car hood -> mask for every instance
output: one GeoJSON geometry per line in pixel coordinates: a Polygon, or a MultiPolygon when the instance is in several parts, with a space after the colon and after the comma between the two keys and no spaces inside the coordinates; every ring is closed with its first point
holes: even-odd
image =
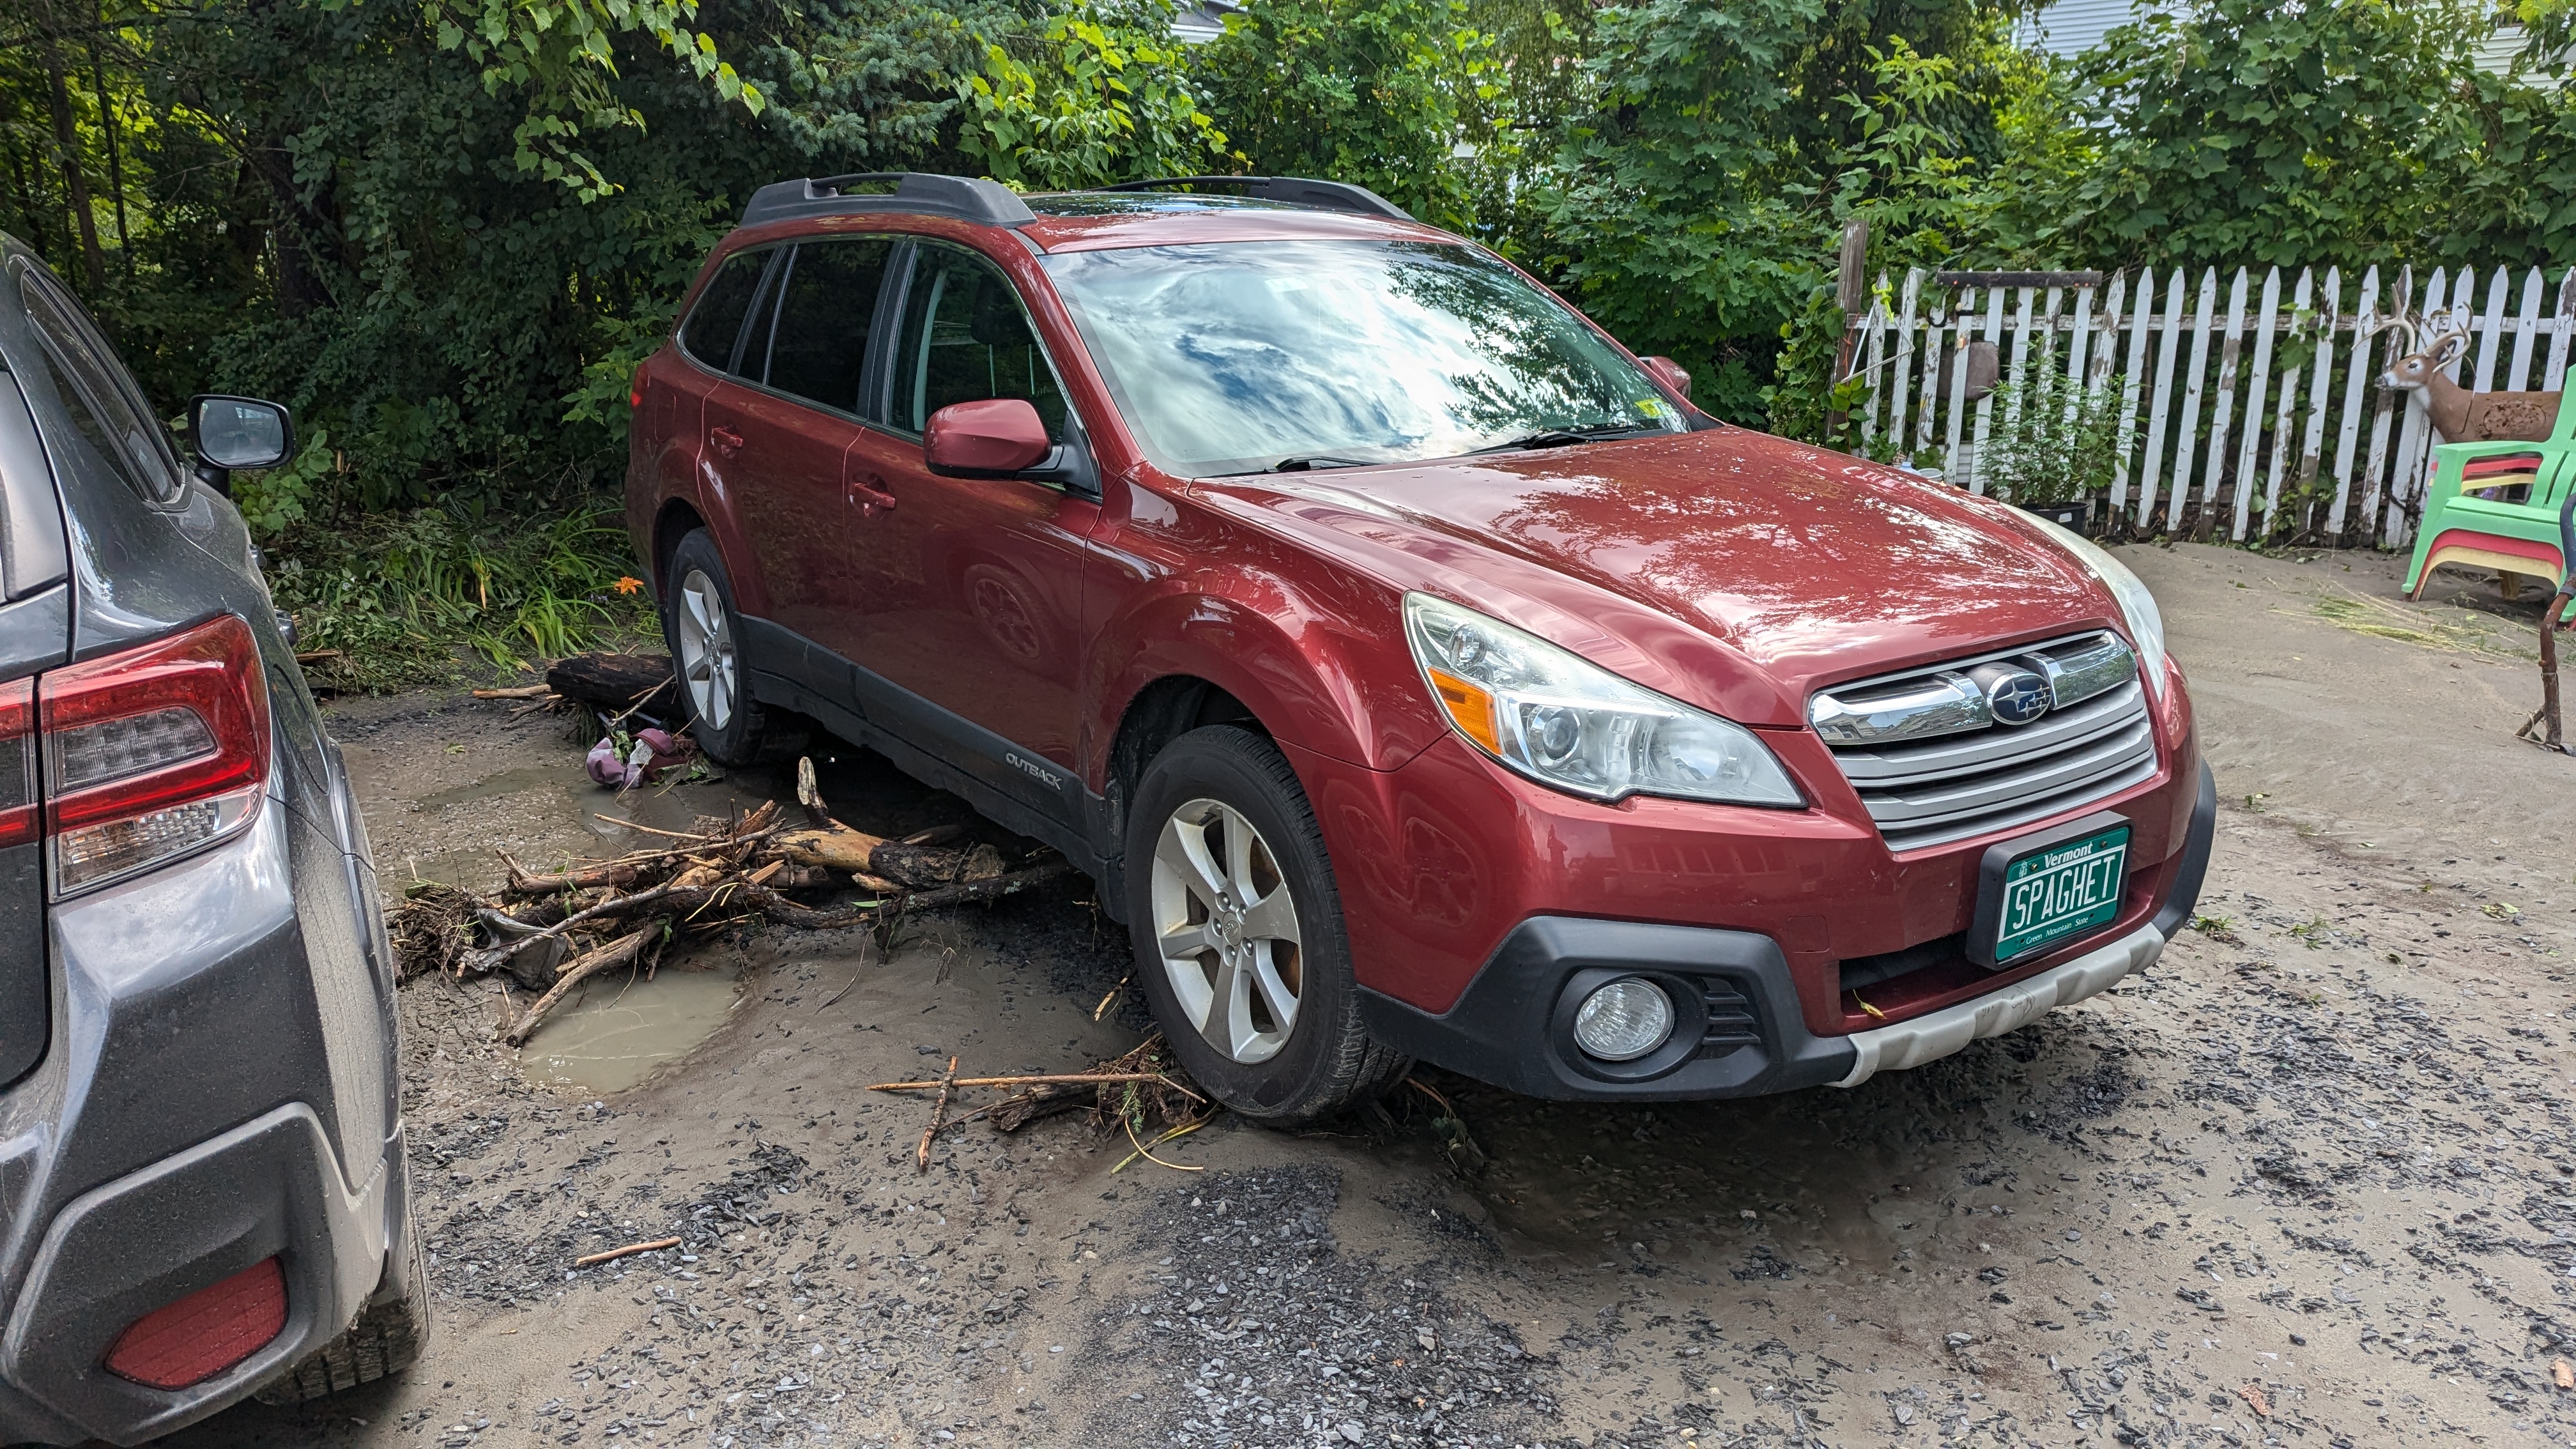
{"type": "Polygon", "coordinates": [[[1385,577],[1488,611],[1652,687],[1750,723],[1801,726],[1809,692],[1835,682],[2111,624],[2118,614],[2108,590],[2024,513],[1901,471],[1735,428],[1442,461],[1200,484],[1264,511],[1385,577]]]}

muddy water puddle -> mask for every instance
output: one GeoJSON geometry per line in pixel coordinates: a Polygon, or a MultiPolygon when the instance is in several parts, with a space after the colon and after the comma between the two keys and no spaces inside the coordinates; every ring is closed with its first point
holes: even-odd
{"type": "Polygon", "coordinates": [[[401,829],[376,834],[405,842],[400,852],[380,850],[378,865],[399,879],[442,879],[479,888],[498,878],[501,850],[533,869],[551,868],[576,859],[609,857],[689,829],[701,815],[725,816],[758,804],[766,795],[720,778],[691,784],[672,782],[620,793],[591,783],[578,754],[550,739],[497,741],[497,748],[472,745],[393,765],[377,748],[355,743],[342,746],[352,780],[368,809],[400,819],[401,829]]]}
{"type": "Polygon", "coordinates": [[[722,1025],[741,998],[736,977],[721,971],[666,969],[653,976],[590,981],[575,989],[574,998],[557,1007],[519,1051],[520,1069],[535,1083],[604,1095],[635,1087],[660,1067],[688,1055],[722,1025]]]}

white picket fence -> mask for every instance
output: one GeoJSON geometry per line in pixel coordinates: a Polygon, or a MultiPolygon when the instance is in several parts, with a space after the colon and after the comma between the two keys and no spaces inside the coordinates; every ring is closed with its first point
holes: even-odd
{"type": "Polygon", "coordinates": [[[2111,517],[2139,535],[2162,531],[2267,539],[2289,532],[2397,548],[2410,543],[2436,435],[2421,405],[2376,388],[2374,379],[2404,347],[2392,319],[2414,321],[2424,343],[2449,330],[2468,329],[2472,348],[2448,370],[2478,390],[2561,389],[2576,339],[2576,267],[2560,278],[2551,307],[2542,270],[2528,270],[2517,287],[2507,268],[2479,272],[2434,270],[2419,299],[2412,267],[2398,269],[2391,288],[2372,265],[2348,300],[2340,271],[2235,270],[2220,310],[2221,273],[2210,267],[2192,289],[2184,268],[2071,286],[1947,285],[1937,278],[1981,276],[1909,271],[1896,289],[1882,272],[1862,326],[1854,367],[1872,381],[1856,416],[1866,450],[1982,491],[1975,460],[1998,424],[1994,397],[1964,402],[1968,341],[1995,342],[2007,384],[2036,367],[2062,367],[2069,378],[2118,391],[2119,436],[2128,442],[2107,499],[2111,517]],[[1938,386],[1943,366],[1954,369],[1947,399],[1938,386]],[[2296,363],[2274,370],[2276,352],[2296,363]]]}

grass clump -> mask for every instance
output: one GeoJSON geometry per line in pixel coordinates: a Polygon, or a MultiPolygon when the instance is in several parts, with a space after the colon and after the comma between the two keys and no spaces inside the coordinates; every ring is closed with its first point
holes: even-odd
{"type": "Polygon", "coordinates": [[[328,519],[294,519],[262,540],[274,599],[297,622],[297,648],[315,688],[378,693],[524,669],[534,662],[659,633],[626,533],[612,508],[589,502],[537,517],[490,516],[474,521],[437,506],[384,514],[334,510],[328,519]]]}
{"type": "Polygon", "coordinates": [[[2445,652],[2464,654],[2495,662],[2524,662],[2531,656],[2521,648],[2522,642],[2503,622],[2472,610],[2443,605],[2386,600],[2348,591],[2320,595],[2313,601],[2312,614],[2352,632],[2445,652]]]}

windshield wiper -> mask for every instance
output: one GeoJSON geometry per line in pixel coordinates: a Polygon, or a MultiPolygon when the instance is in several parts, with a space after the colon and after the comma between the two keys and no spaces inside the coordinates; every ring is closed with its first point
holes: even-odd
{"type": "Polygon", "coordinates": [[[1313,455],[1298,455],[1282,459],[1262,471],[1271,473],[1305,471],[1321,468],[1368,466],[1366,461],[1331,455],[1313,455]]]}
{"type": "Polygon", "coordinates": [[[1617,437],[1638,435],[1659,430],[1630,424],[1599,424],[1573,428],[1552,428],[1539,430],[1499,443],[1471,450],[1476,454],[1565,446],[1617,437]]]}

